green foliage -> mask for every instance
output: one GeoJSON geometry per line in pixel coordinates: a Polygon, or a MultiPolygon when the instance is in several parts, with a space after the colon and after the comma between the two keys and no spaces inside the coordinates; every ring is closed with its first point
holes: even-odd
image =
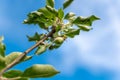
{"type": "Polygon", "coordinates": [[[46,47],[48,46],[44,45],[40,45],[35,52],[36,55],[39,55],[45,52],[47,48],[46,47]]]}
{"type": "Polygon", "coordinates": [[[28,80],[30,79],[26,77],[22,77],[23,73],[22,71],[18,70],[10,70],[6,72],[3,74],[3,77],[8,78],[11,80],[28,80]]]}
{"type": "Polygon", "coordinates": [[[54,0],[46,0],[46,5],[53,7],[54,7],[54,0]]]}
{"type": "Polygon", "coordinates": [[[58,71],[54,69],[51,65],[42,65],[37,64],[33,65],[33,66],[26,69],[23,74],[23,77],[38,78],[44,78],[53,76],[58,73],[60,73],[58,71]]]}
{"type": "Polygon", "coordinates": [[[61,21],[62,20],[64,16],[64,12],[62,8],[61,7],[58,11],[58,17],[61,21]]]}
{"type": "Polygon", "coordinates": [[[31,79],[24,77],[22,77],[18,79],[16,80],[29,80],[31,79]]]}
{"type": "Polygon", "coordinates": [[[86,18],[80,16],[75,19],[72,23],[78,26],[81,30],[86,31],[88,31],[92,28],[88,26],[92,26],[93,21],[98,20],[99,20],[99,18],[93,15],[92,15],[88,17],[84,17],[86,18]]]}
{"type": "MultiPolygon", "coordinates": [[[[34,12],[29,14],[30,15],[32,15],[32,17],[30,16],[28,16],[27,20],[25,20],[26,22],[24,23],[29,24],[29,23],[31,24],[35,24],[39,25],[39,27],[43,29],[48,31],[48,32],[52,30],[54,26],[55,30],[55,33],[46,39],[43,43],[44,44],[39,45],[39,46],[35,52],[36,56],[37,55],[43,54],[46,50],[51,50],[59,48],[64,42],[67,38],[73,38],[77,35],[79,35],[81,30],[84,31],[89,31],[93,28],[89,26],[92,26],[93,21],[98,20],[99,20],[99,18],[93,15],[92,15],[88,17],[86,17],[76,16],[75,13],[71,12],[70,12],[66,14],[64,13],[64,9],[65,9],[70,6],[70,4],[74,1],[72,0],[66,0],[63,4],[63,8],[59,8],[57,11],[54,7],[54,0],[46,0],[46,6],[42,8],[41,8],[34,12]],[[78,27],[75,27],[76,26],[78,27]]],[[[29,41],[33,41],[37,42],[42,39],[45,35],[46,34],[41,34],[35,33],[34,36],[30,37],[31,36],[27,36],[29,41]]],[[[30,73],[32,73],[28,75],[31,76],[31,74],[33,74],[30,69],[33,69],[34,66],[27,69],[26,74],[27,76],[29,72],[30,73]]],[[[41,75],[38,75],[39,78],[40,76],[41,78],[41,75]]],[[[35,77],[37,77],[38,76],[34,76],[35,77]]],[[[33,73],[35,74],[37,73],[33,73]]],[[[39,71],[38,72],[39,74],[39,71]]]]}
{"type": "Polygon", "coordinates": [[[45,35],[43,34],[38,34],[37,32],[33,35],[35,36],[27,36],[28,40],[31,41],[38,41],[42,39],[45,35]]]}
{"type": "Polygon", "coordinates": [[[68,8],[66,7],[70,7],[68,6],[74,1],[72,0],[66,0],[63,5],[63,9],[68,8]]]}
{"type": "Polygon", "coordinates": [[[72,21],[71,20],[73,21],[75,17],[75,14],[72,12],[70,12],[66,14],[64,19],[72,21]]]}
{"type": "Polygon", "coordinates": [[[4,57],[5,55],[5,49],[6,49],[4,44],[1,42],[5,39],[4,38],[2,35],[0,38],[0,56],[4,57]]]}
{"type": "Polygon", "coordinates": [[[52,15],[53,13],[54,18],[55,17],[58,15],[58,11],[54,8],[53,8],[50,6],[46,6],[46,8],[52,15]]]}
{"type": "Polygon", "coordinates": [[[67,31],[65,31],[67,36],[71,38],[73,38],[77,35],[79,35],[80,31],[80,29],[70,29],[67,31]]]}
{"type": "Polygon", "coordinates": [[[5,55],[5,46],[2,41],[4,40],[4,37],[2,35],[0,38],[0,71],[6,66],[5,61],[5,57],[4,59],[5,55]]]}
{"type": "Polygon", "coordinates": [[[6,66],[5,62],[5,58],[0,55],[0,71],[6,66]]]}
{"type": "Polygon", "coordinates": [[[24,73],[19,70],[10,70],[8,71],[3,74],[4,77],[9,78],[22,77],[20,76],[24,73]]]}
{"type": "MultiPolygon", "coordinates": [[[[12,62],[22,54],[22,52],[13,52],[11,53],[5,57],[6,64],[10,64],[12,62]]],[[[32,56],[26,56],[20,61],[18,62],[22,62],[28,60],[32,58],[32,56]]]]}
{"type": "Polygon", "coordinates": [[[73,24],[80,25],[82,25],[91,26],[93,21],[98,20],[100,19],[95,16],[93,14],[92,16],[86,17],[85,18],[80,16],[76,18],[73,22],[73,24]]]}
{"type": "MultiPolygon", "coordinates": [[[[63,4],[63,8],[55,9],[55,5],[54,0],[46,0],[46,4],[45,7],[43,7],[33,12],[31,12],[27,15],[27,19],[22,23],[27,24],[31,24],[38,25],[41,29],[45,30],[46,33],[43,33],[39,34],[39,32],[37,32],[32,36],[27,36],[28,40],[29,41],[33,41],[37,44],[33,46],[31,50],[29,49],[23,53],[21,52],[13,52],[9,54],[6,57],[5,52],[5,46],[2,42],[4,38],[2,37],[0,37],[0,71],[1,71],[7,66],[11,65],[11,63],[15,61],[19,58],[21,54],[27,54],[28,51],[28,53],[35,48],[37,48],[34,54],[39,55],[43,54],[47,50],[51,50],[59,48],[64,42],[67,38],[73,38],[77,35],[79,35],[81,30],[84,31],[90,31],[92,28],[92,23],[97,20],[99,20],[99,18],[94,15],[87,17],[76,16],[75,13],[71,12],[65,14],[64,9],[65,9],[70,6],[70,4],[74,1],[72,0],[66,0],[63,4]],[[39,41],[43,41],[39,44],[38,46],[39,41]]],[[[16,70],[10,70],[4,73],[2,76],[11,80],[28,80],[31,78],[45,78],[53,76],[59,73],[53,66],[49,65],[36,64],[28,68],[24,71],[16,70]]],[[[23,56],[21,60],[20,60],[15,64],[23,62],[32,58],[34,56],[30,56],[24,55],[26,56],[23,56]]]]}

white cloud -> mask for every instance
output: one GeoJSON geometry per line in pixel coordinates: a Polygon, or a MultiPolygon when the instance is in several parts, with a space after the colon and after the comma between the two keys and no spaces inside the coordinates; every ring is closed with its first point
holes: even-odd
{"type": "MultiPolygon", "coordinates": [[[[67,71],[72,72],[74,71],[75,65],[85,65],[89,68],[93,70],[101,70],[101,68],[103,68],[107,70],[109,70],[116,73],[116,74],[120,74],[120,41],[120,33],[119,28],[120,30],[120,25],[119,21],[120,21],[119,13],[119,9],[118,7],[120,3],[119,2],[118,4],[119,0],[115,0],[116,3],[114,5],[112,2],[114,0],[111,0],[111,3],[109,0],[98,0],[100,1],[96,1],[96,3],[100,2],[102,3],[100,4],[105,3],[109,4],[106,10],[106,14],[109,16],[104,18],[108,18],[108,21],[104,22],[105,23],[101,25],[103,26],[107,26],[109,27],[104,27],[104,29],[98,30],[98,31],[94,33],[95,32],[90,32],[83,34],[85,33],[81,33],[81,35],[72,40],[67,42],[66,45],[68,44],[70,46],[66,46],[66,49],[68,49],[62,52],[66,54],[63,54],[63,61],[60,63],[64,63],[61,65],[64,65],[64,72],[67,68],[67,71]],[[75,47],[77,48],[73,48],[73,46],[75,47]]],[[[100,16],[104,16],[104,13],[103,15],[100,16]]],[[[74,5],[76,6],[75,3],[74,5]]],[[[114,79],[117,80],[119,79],[114,79]]],[[[94,7],[96,7],[95,5],[94,7]]],[[[99,26],[98,24],[97,26],[99,26]]]]}

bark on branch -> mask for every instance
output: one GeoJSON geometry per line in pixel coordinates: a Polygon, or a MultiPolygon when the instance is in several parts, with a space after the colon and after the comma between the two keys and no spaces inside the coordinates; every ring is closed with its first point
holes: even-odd
{"type": "Polygon", "coordinates": [[[39,41],[34,45],[28,49],[24,52],[22,53],[24,54],[22,54],[11,63],[4,68],[0,73],[0,75],[1,77],[3,73],[14,66],[21,60],[30,52],[34,49],[36,48],[47,39],[47,38],[52,36],[55,32],[55,26],[53,26],[51,32],[50,32],[39,41]]]}

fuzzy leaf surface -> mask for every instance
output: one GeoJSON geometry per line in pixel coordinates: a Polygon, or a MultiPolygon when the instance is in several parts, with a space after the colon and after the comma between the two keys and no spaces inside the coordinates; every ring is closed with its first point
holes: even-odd
{"type": "Polygon", "coordinates": [[[0,38],[0,56],[5,57],[5,48],[6,50],[5,46],[2,41],[4,40],[4,37],[2,35],[0,38]]]}
{"type": "Polygon", "coordinates": [[[44,65],[36,64],[26,69],[23,74],[23,77],[38,78],[45,78],[53,76],[57,74],[58,73],[60,73],[58,71],[53,68],[53,66],[49,65],[44,65]]]}
{"type": "MultiPolygon", "coordinates": [[[[22,54],[22,52],[13,52],[11,53],[5,57],[6,64],[10,64],[12,62],[22,54]]],[[[28,60],[32,58],[32,56],[26,56],[19,62],[22,62],[28,60]]]]}
{"type": "Polygon", "coordinates": [[[0,71],[6,66],[5,62],[5,58],[0,55],[0,71]]]}
{"type": "Polygon", "coordinates": [[[10,70],[6,72],[2,75],[7,78],[12,78],[19,77],[24,73],[22,71],[18,70],[10,70]]]}
{"type": "Polygon", "coordinates": [[[62,8],[61,7],[58,11],[58,16],[60,19],[61,20],[62,20],[64,16],[64,12],[62,8]]]}
{"type": "Polygon", "coordinates": [[[46,4],[49,6],[54,7],[54,0],[46,0],[46,4]]]}
{"type": "Polygon", "coordinates": [[[46,45],[40,45],[37,49],[35,53],[37,55],[39,55],[45,52],[47,48],[46,49],[46,45]]]}
{"type": "Polygon", "coordinates": [[[67,29],[69,30],[65,30],[65,35],[66,35],[71,38],[73,38],[77,35],[79,35],[80,31],[80,29],[67,29]]]}
{"type": "Polygon", "coordinates": [[[76,18],[73,22],[73,24],[80,25],[78,26],[83,25],[88,26],[92,26],[93,21],[98,20],[99,20],[99,18],[93,15],[90,16],[85,18],[80,16],[76,18]]]}
{"type": "Polygon", "coordinates": [[[70,6],[70,4],[75,0],[66,0],[63,5],[63,9],[64,9],[70,6]]]}

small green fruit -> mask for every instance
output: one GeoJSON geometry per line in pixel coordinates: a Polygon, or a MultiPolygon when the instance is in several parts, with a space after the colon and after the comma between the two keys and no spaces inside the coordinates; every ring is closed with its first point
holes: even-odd
{"type": "Polygon", "coordinates": [[[64,39],[65,41],[64,37],[58,37],[57,38],[56,37],[54,41],[56,44],[60,44],[63,43],[64,39]]]}
{"type": "Polygon", "coordinates": [[[39,55],[46,51],[46,45],[40,45],[36,51],[35,54],[38,55],[39,55]]]}

